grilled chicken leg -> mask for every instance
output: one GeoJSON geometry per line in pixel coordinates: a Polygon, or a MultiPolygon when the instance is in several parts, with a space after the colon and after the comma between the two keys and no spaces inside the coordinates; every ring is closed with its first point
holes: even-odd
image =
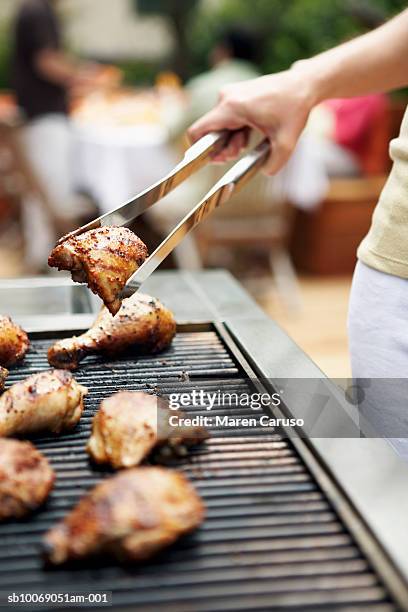
{"type": "Polygon", "coordinates": [[[162,548],[172,543],[180,536],[196,528],[204,519],[204,510],[202,502],[195,490],[181,473],[158,467],[142,467],[123,471],[99,484],[79,502],[77,506],[58,524],[45,535],[45,550],[48,560],[54,564],[61,564],[68,560],[80,559],[91,555],[108,553],[118,558],[134,561],[148,558],[162,548]]]}
{"type": "Polygon", "coordinates": [[[40,506],[46,499],[54,483],[55,475],[47,460],[30,442],[5,439],[0,439],[0,520],[4,520],[12,517],[19,518],[40,506]]]}
{"type": "Polygon", "coordinates": [[[87,451],[97,463],[108,463],[115,468],[126,468],[136,466],[151,452],[154,447],[166,445],[166,450],[171,449],[176,455],[178,450],[195,444],[207,438],[208,434],[203,427],[191,427],[171,426],[169,419],[171,415],[181,416],[181,412],[170,410],[167,400],[141,392],[133,392],[121,391],[102,401],[100,408],[93,420],[92,434],[88,442],[87,451]]]}
{"type": "Polygon", "coordinates": [[[86,283],[95,294],[99,295],[110,312],[114,315],[119,309],[121,305],[120,293],[129,278],[143,262],[148,255],[147,247],[130,229],[123,227],[104,227],[91,230],[77,236],[68,236],[66,240],[54,248],[49,256],[48,263],[51,267],[56,267],[60,270],[70,270],[73,280],[80,283],[86,283]]]}
{"type": "Polygon", "coordinates": [[[0,365],[7,367],[12,365],[23,359],[29,347],[29,340],[27,334],[21,327],[14,323],[10,317],[0,315],[0,365]]]}
{"type": "Polygon", "coordinates": [[[172,313],[167,309],[156,299],[149,296],[138,293],[124,301],[117,315],[113,318],[106,309],[102,309],[92,327],[86,332],[79,336],[58,341],[48,350],[48,360],[51,366],[59,368],[76,369],[81,361],[86,355],[100,352],[111,355],[119,353],[132,346],[146,353],[152,353],[160,351],[169,345],[175,334],[176,326],[172,313]]]}
{"type": "Polygon", "coordinates": [[[87,394],[87,389],[77,383],[70,372],[59,370],[53,370],[35,374],[9,388],[0,398],[0,436],[9,436],[30,434],[41,431],[47,431],[57,433],[75,426],[79,420],[83,410],[83,397],[87,394]]]}

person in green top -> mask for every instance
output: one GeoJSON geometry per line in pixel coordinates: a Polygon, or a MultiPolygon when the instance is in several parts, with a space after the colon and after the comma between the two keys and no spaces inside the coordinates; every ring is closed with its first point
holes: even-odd
{"type": "Polygon", "coordinates": [[[216,43],[209,55],[209,61],[211,68],[207,71],[189,80],[186,85],[186,90],[189,100],[187,115],[185,119],[187,126],[210,110],[216,104],[221,88],[228,84],[255,78],[261,75],[255,65],[257,52],[255,39],[249,31],[237,28],[229,28],[220,33],[216,43]]]}
{"type": "MultiPolygon", "coordinates": [[[[188,81],[185,88],[187,96],[187,105],[169,116],[168,126],[169,134],[175,139],[179,138],[190,124],[212,108],[216,102],[221,89],[228,84],[258,77],[259,73],[254,63],[257,55],[257,46],[255,37],[245,29],[231,27],[221,32],[208,58],[211,68],[188,81]]],[[[207,167],[192,176],[175,191],[166,197],[167,206],[153,207],[146,214],[153,226],[159,233],[166,235],[191,208],[192,203],[197,201],[219,179],[220,172],[211,167],[207,167]]],[[[179,267],[197,269],[202,267],[201,258],[193,235],[188,235],[176,249],[174,255],[179,267]]]]}
{"type": "MultiPolygon", "coordinates": [[[[408,460],[408,111],[403,120],[399,137],[391,142],[390,150],[393,166],[374,213],[370,230],[357,251],[358,261],[352,285],[349,313],[349,337],[352,371],[355,378],[364,378],[364,400],[361,411],[382,435],[393,439],[392,443],[408,460]]],[[[209,131],[227,129],[236,131],[225,148],[217,157],[217,161],[227,161],[237,157],[246,144],[250,129],[258,130],[271,141],[271,153],[264,169],[270,176],[282,168],[293,152],[313,107],[329,98],[343,98],[388,91],[408,85],[408,9],[377,29],[314,57],[296,62],[289,70],[223,87],[215,107],[192,125],[188,133],[194,142],[209,131]]]]}

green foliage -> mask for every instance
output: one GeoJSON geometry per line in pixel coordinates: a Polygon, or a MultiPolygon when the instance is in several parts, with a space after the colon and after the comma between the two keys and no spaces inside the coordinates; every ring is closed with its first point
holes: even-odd
{"type": "Polygon", "coordinates": [[[129,60],[116,63],[117,66],[122,70],[124,79],[124,84],[131,86],[150,86],[154,84],[157,73],[161,68],[157,63],[153,63],[140,61],[133,61],[129,60]]]}
{"type": "MultiPolygon", "coordinates": [[[[371,13],[385,19],[407,7],[405,0],[200,0],[133,0],[135,7],[140,12],[166,15],[172,22],[180,52],[160,65],[135,60],[122,63],[120,67],[124,70],[126,84],[152,84],[158,70],[172,67],[179,72],[193,75],[207,69],[207,58],[221,28],[231,25],[243,25],[251,29],[259,40],[259,67],[264,72],[278,71],[288,67],[296,60],[313,55],[357,34],[364,32],[365,28],[357,14],[371,13]],[[185,58],[185,65],[181,66],[180,56],[185,58]]],[[[0,23],[0,89],[9,88],[10,37],[8,23],[0,23]]]]}
{"type": "Polygon", "coordinates": [[[11,54],[10,39],[9,31],[5,24],[1,24],[0,27],[0,89],[8,89],[11,87],[10,80],[10,58],[11,54]]]}
{"type": "Polygon", "coordinates": [[[206,65],[208,53],[216,38],[220,28],[230,25],[242,25],[252,30],[260,42],[260,67],[263,72],[279,71],[288,67],[296,60],[316,54],[366,30],[364,17],[387,18],[406,7],[406,0],[219,0],[212,3],[202,2],[194,17],[189,33],[189,43],[194,63],[194,71],[202,70],[206,65]]]}

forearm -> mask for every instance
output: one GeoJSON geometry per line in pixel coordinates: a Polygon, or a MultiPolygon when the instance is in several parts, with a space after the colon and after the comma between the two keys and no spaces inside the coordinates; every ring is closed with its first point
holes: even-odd
{"type": "Polygon", "coordinates": [[[60,51],[47,49],[40,52],[35,59],[35,65],[38,72],[44,79],[67,88],[78,87],[94,87],[98,85],[99,81],[103,84],[99,76],[99,69],[97,65],[89,63],[76,64],[70,58],[60,51]]]}
{"type": "Polygon", "coordinates": [[[310,79],[312,106],[328,98],[341,97],[348,97],[395,89],[408,84],[408,10],[405,11],[379,28],[365,35],[350,41],[310,59],[297,62],[291,70],[301,72],[305,79],[310,79]]]}
{"type": "Polygon", "coordinates": [[[65,57],[61,52],[51,49],[47,49],[40,52],[35,59],[35,64],[37,72],[46,80],[54,83],[68,87],[74,83],[76,77],[77,69],[74,64],[65,57]]]}

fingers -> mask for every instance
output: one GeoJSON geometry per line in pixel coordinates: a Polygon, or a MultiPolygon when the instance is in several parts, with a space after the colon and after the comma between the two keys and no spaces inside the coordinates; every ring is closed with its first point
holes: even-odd
{"type": "Polygon", "coordinates": [[[198,120],[188,129],[188,134],[189,138],[193,143],[209,132],[221,130],[237,130],[245,126],[245,123],[237,117],[230,113],[224,105],[220,104],[213,109],[198,120]]]}
{"type": "Polygon", "coordinates": [[[246,147],[248,143],[249,135],[249,128],[244,128],[232,133],[227,143],[227,144],[218,154],[213,157],[213,162],[225,162],[236,159],[240,154],[246,147]]]}
{"type": "Polygon", "coordinates": [[[284,166],[288,159],[277,146],[272,143],[271,146],[271,151],[269,156],[266,162],[262,168],[262,173],[268,176],[271,176],[275,174],[284,166]]]}
{"type": "Polygon", "coordinates": [[[218,162],[225,162],[237,158],[243,149],[247,146],[249,135],[249,128],[245,127],[242,122],[225,111],[222,106],[216,107],[193,124],[188,131],[188,135],[191,141],[194,142],[209,132],[213,131],[228,130],[233,132],[226,145],[217,155],[213,157],[213,161],[218,162]]]}

